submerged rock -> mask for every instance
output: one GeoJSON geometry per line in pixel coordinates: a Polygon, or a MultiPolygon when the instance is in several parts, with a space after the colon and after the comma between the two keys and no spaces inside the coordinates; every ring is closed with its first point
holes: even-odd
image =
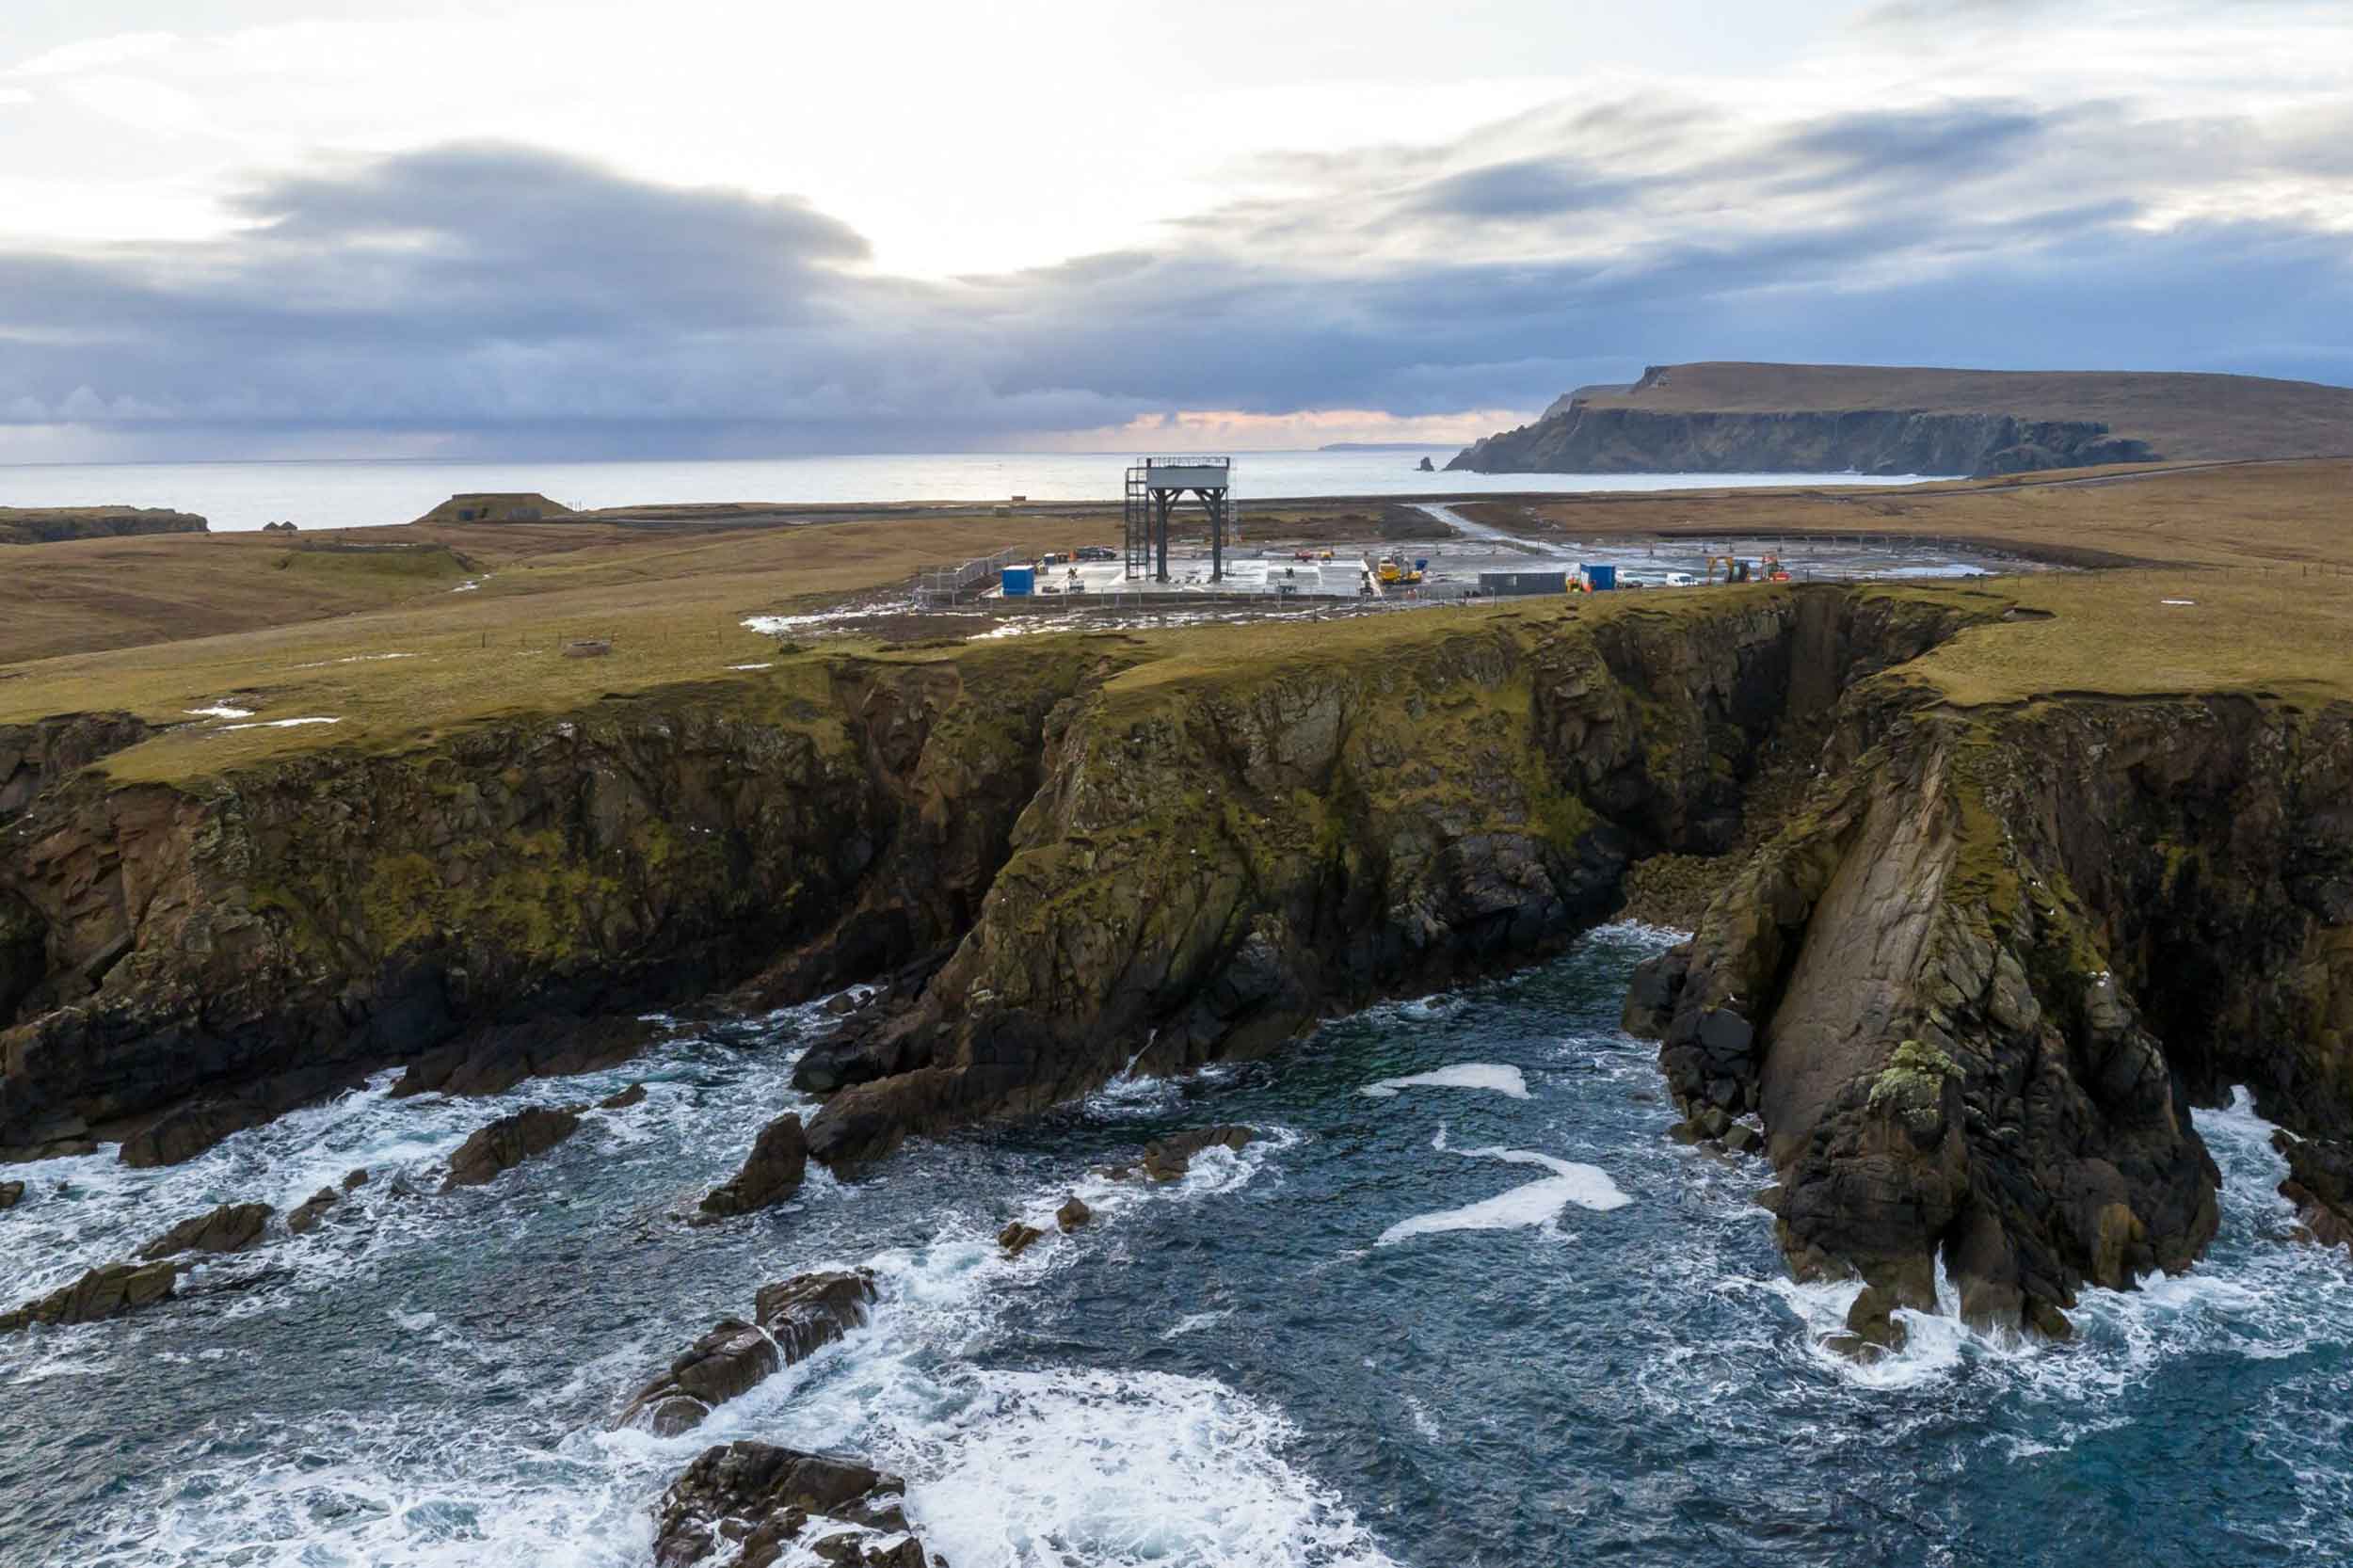
{"type": "Polygon", "coordinates": [[[560,1144],[577,1130],[582,1121],[577,1112],[568,1108],[533,1107],[498,1119],[476,1130],[451,1157],[443,1192],[488,1183],[504,1171],[560,1144]]]}
{"type": "Polygon", "coordinates": [[[616,1419],[615,1426],[638,1425],[664,1437],[696,1427],[717,1405],[738,1397],[775,1373],[863,1325],[876,1292],[870,1271],[811,1272],[763,1287],[756,1298],[754,1322],[726,1319],[699,1338],[664,1371],[639,1388],[616,1419]]]}
{"type": "Polygon", "coordinates": [[[1094,1212],[1074,1193],[1057,1209],[1055,1217],[1058,1226],[1064,1233],[1069,1233],[1090,1223],[1094,1212]]]}
{"type": "Polygon", "coordinates": [[[144,1263],[112,1263],[90,1270],[75,1282],[0,1316],[0,1334],[17,1332],[36,1324],[64,1326],[111,1319],[167,1299],[172,1294],[179,1265],[168,1260],[144,1263]]]}
{"type": "Polygon", "coordinates": [[[998,1242],[1009,1257],[1016,1257],[1041,1239],[1045,1233],[1039,1228],[1016,1220],[1008,1224],[998,1236],[998,1242]]]}
{"type": "Polygon", "coordinates": [[[1172,1182],[1186,1175],[1194,1157],[1209,1147],[1223,1147],[1237,1151],[1257,1139],[1256,1129],[1240,1125],[1221,1125],[1176,1133],[1164,1140],[1148,1143],[1139,1161],[1102,1167],[1099,1174],[1120,1181],[1139,1176],[1155,1182],[1172,1182]]]}
{"type": "Polygon", "coordinates": [[[1825,1339],[1827,1347],[1865,1364],[1902,1350],[1908,1341],[1908,1330],[1892,1316],[1902,1304],[1894,1291],[1866,1286],[1848,1310],[1845,1328],[1825,1339]]]}
{"type": "Polygon", "coordinates": [[[804,1181],[809,1149],[799,1115],[788,1112],[763,1128],[739,1174],[703,1198],[694,1223],[702,1224],[767,1208],[793,1194],[804,1181]]]}
{"type": "Polygon", "coordinates": [[[257,1245],[274,1210],[270,1205],[257,1203],[223,1205],[207,1213],[182,1222],[143,1247],[136,1256],[142,1260],[153,1260],[190,1251],[221,1254],[240,1252],[257,1245]]]}
{"type": "Polygon", "coordinates": [[[21,1180],[0,1181],[0,1212],[14,1208],[23,1200],[26,1191],[26,1184],[21,1180]]]}
{"type": "Polygon", "coordinates": [[[323,1222],[328,1211],[342,1201],[342,1192],[332,1187],[319,1189],[288,1215],[288,1231],[294,1235],[304,1235],[315,1228],[323,1222]]]}
{"type": "Polygon", "coordinates": [[[630,1108],[641,1103],[648,1097],[647,1086],[642,1081],[632,1083],[623,1090],[612,1095],[598,1102],[599,1108],[610,1111],[630,1108]]]}
{"type": "Polygon", "coordinates": [[[797,1545],[830,1562],[871,1568],[924,1568],[944,1560],[928,1554],[911,1533],[904,1511],[904,1481],[858,1462],[744,1441],[709,1448],[682,1473],[664,1496],[658,1518],[654,1552],[655,1568],[684,1568],[724,1551],[734,1551],[733,1568],[769,1568],[797,1545]]]}

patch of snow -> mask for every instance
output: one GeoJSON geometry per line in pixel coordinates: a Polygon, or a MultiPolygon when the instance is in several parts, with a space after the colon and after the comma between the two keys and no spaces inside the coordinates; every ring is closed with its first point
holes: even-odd
{"type": "Polygon", "coordinates": [[[251,717],[254,711],[240,708],[224,702],[205,707],[188,709],[183,711],[191,715],[228,719],[242,719],[251,717]]]}
{"type": "Polygon", "coordinates": [[[342,722],[339,716],[303,716],[272,721],[223,725],[218,732],[248,729],[255,728],[288,728],[315,725],[329,725],[342,722]]]}

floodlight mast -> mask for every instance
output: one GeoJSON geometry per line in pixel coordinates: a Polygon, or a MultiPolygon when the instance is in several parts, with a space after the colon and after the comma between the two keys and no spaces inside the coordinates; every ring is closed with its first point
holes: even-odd
{"type": "Polygon", "coordinates": [[[1209,520],[1211,544],[1211,583],[1223,582],[1224,551],[1232,513],[1232,457],[1221,456],[1158,456],[1142,457],[1127,471],[1124,518],[1126,575],[1130,579],[1146,577],[1162,584],[1169,582],[1168,552],[1170,521],[1174,510],[1189,493],[1198,498],[1209,520]]]}

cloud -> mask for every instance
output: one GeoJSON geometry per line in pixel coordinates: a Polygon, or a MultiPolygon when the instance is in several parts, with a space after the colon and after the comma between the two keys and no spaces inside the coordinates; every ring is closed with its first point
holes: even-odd
{"type": "Polygon", "coordinates": [[[0,251],[0,424],[104,431],[108,455],[332,449],[331,430],[372,451],[404,440],[432,453],[609,455],[927,449],[1079,440],[1123,431],[1429,430],[1674,359],[1725,358],[2234,370],[2353,381],[2353,249],[2326,202],[2342,183],[2336,112],[2259,124],[1998,96],[1760,120],[1693,103],[1633,96],[1559,104],[1437,142],[1262,160],[1249,198],[1166,227],[1163,244],[1078,257],[1049,267],[939,281],[888,275],[851,226],[794,198],[661,184],[548,149],[478,141],[333,163],[255,181],[232,203],[241,227],[218,240],[0,251]],[[2244,192],[2249,169],[2265,171],[2261,201],[2244,192]]]}

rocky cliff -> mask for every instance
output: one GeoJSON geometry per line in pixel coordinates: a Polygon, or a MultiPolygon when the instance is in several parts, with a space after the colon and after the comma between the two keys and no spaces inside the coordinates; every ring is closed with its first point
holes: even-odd
{"type": "Polygon", "coordinates": [[[968,919],[1035,776],[1039,728],[1052,704],[1098,673],[1101,656],[1064,642],[1055,649],[991,649],[938,664],[804,661],[790,678],[614,699],[576,713],[492,725],[398,753],[318,751],[184,785],[116,785],[101,773],[61,774],[146,732],[136,721],[90,716],[0,731],[10,802],[47,783],[0,831],[0,1149],[70,1146],[90,1129],[217,1097],[179,1148],[451,1040],[552,1014],[586,1015],[696,996],[806,947],[790,983],[808,987],[892,966],[949,941],[968,919]]]}
{"type": "Polygon", "coordinates": [[[1960,708],[1921,675],[1923,656],[1956,636],[2000,637],[2009,600],[1988,591],[1822,585],[1351,621],[1268,643],[1247,629],[1149,640],[1106,633],[887,654],[788,654],[761,680],[675,688],[380,750],[312,750],[174,785],[118,782],[90,763],[150,735],[137,720],[82,714],[1,733],[0,1144],[27,1155],[164,1117],[125,1145],[166,1160],[367,1070],[549,1020],[689,999],[725,985],[776,1002],[892,973],[891,993],[801,1061],[800,1081],[829,1099],[807,1130],[809,1154],[842,1168],[879,1157],[904,1138],[1043,1107],[1132,1069],[1164,1073],[1269,1050],[1330,1013],[1528,960],[1615,911],[1627,868],[1657,854],[1720,856],[1747,840],[1689,944],[1644,970],[1627,1005],[1688,1112],[1761,1120],[1783,1241],[1801,1273],[1861,1272],[1896,1302],[1925,1303],[1941,1263],[1974,1319],[2059,1331],[2077,1289],[2188,1265],[2215,1228],[2215,1175],[2185,1112],[2243,1082],[2295,1134],[2296,1195],[2316,1234],[2353,1227],[2353,709],[2259,696],[2124,698],[2081,694],[1960,708]],[[1743,834],[1753,783],[1813,776],[1778,834],[1743,834]]]}
{"type": "Polygon", "coordinates": [[[1449,460],[1447,469],[1486,472],[1857,473],[1870,475],[1982,475],[2153,460],[2163,456],[2144,440],[2118,436],[2099,422],[2023,419],[2012,414],[1859,409],[1768,412],[1657,411],[1633,408],[1593,408],[1574,397],[1566,408],[1530,424],[1482,439],[1449,460]]]}
{"type": "Polygon", "coordinates": [[[1534,423],[1473,443],[1448,467],[1493,472],[1855,472],[1866,474],[1984,475],[2134,461],[2259,459],[2353,453],[2353,389],[2249,376],[2186,373],[2015,372],[1906,367],[1704,362],[1649,367],[1636,383],[1585,387],[1556,401],[1534,423]]]}
{"type": "Polygon", "coordinates": [[[118,506],[21,508],[0,506],[0,545],[51,543],[80,539],[145,535],[207,533],[208,520],[200,516],[168,509],[118,506]]]}
{"type": "Polygon", "coordinates": [[[1772,1197],[1783,1242],[1801,1275],[1859,1274],[1900,1303],[1929,1306],[1941,1263],[1973,1321],[2057,1333],[2084,1284],[2128,1288],[2141,1274],[2186,1268],[2215,1231],[2217,1175],[2185,1113],[2247,1083],[2263,1113],[2336,1147],[2353,1112],[2353,711],[2340,704],[2308,712],[2256,697],[2062,698],[2001,709],[1952,710],[1895,677],[1867,684],[1847,700],[1808,807],[1723,887],[1689,943],[1646,967],[1628,1001],[1628,1027],[1658,1036],[1670,1087],[1689,1109],[1759,1113],[1781,1181],[1772,1197]]]}
{"type": "Polygon", "coordinates": [[[1326,1013],[1529,958],[1611,913],[1626,866],[1659,850],[1720,853],[1737,836],[1742,786],[1769,743],[1822,715],[1851,675],[1919,652],[1966,618],[1959,603],[1834,592],[1777,592],[1604,617],[1495,620],[1418,639],[1388,657],[1231,669],[1196,681],[1169,681],[1148,667],[1089,695],[1049,726],[1048,772],[972,929],[914,1008],[804,1060],[803,1084],[838,1092],[810,1128],[811,1153],[835,1164],[874,1158],[902,1137],[1083,1093],[1128,1066],[1162,1073],[1267,1049],[1326,1013]]]}

